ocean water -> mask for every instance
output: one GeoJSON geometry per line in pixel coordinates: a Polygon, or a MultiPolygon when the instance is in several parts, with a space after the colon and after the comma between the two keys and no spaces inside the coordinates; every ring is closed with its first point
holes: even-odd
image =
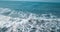
{"type": "Polygon", "coordinates": [[[53,3],[49,2],[30,2],[24,1],[26,2],[22,1],[0,1],[0,32],[60,32],[60,3],[54,3],[52,2],[53,3]]]}

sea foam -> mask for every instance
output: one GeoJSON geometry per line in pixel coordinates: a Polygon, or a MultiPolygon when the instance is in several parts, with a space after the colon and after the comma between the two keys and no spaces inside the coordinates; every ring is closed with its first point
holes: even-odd
{"type": "Polygon", "coordinates": [[[60,31],[60,18],[57,18],[57,16],[50,14],[52,13],[48,14],[40,14],[40,15],[32,13],[27,13],[22,11],[18,11],[7,8],[0,8],[0,32],[60,32],[59,29],[60,31]]]}

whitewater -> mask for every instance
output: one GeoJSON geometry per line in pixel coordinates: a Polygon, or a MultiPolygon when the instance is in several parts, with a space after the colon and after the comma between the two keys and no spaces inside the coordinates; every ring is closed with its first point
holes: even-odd
{"type": "Polygon", "coordinates": [[[57,16],[50,13],[51,14],[37,14],[28,12],[18,11],[13,10],[9,8],[0,8],[0,32],[60,32],[60,18],[57,18],[57,16]]]}

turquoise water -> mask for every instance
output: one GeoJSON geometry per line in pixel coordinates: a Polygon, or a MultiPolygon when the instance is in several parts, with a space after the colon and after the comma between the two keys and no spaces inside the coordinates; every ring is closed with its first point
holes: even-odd
{"type": "Polygon", "coordinates": [[[59,29],[60,31],[60,3],[56,3],[46,2],[31,2],[17,1],[0,1],[0,32],[60,32],[59,29]]]}
{"type": "Polygon", "coordinates": [[[41,2],[30,2],[18,1],[0,1],[0,7],[7,8],[9,8],[22,11],[26,11],[39,14],[44,13],[51,13],[59,16],[60,14],[60,3],[53,3],[41,2]]]}

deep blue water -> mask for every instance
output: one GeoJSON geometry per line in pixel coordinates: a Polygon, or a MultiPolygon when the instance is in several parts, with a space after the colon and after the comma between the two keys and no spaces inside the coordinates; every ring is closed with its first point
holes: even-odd
{"type": "Polygon", "coordinates": [[[60,32],[60,3],[46,2],[30,2],[24,1],[26,2],[22,1],[0,1],[0,32],[60,32]]]}
{"type": "Polygon", "coordinates": [[[51,13],[59,16],[60,14],[60,3],[52,3],[48,2],[50,3],[46,2],[30,2],[18,1],[0,1],[0,7],[9,8],[17,10],[26,11],[39,14],[44,13],[51,13]]]}

